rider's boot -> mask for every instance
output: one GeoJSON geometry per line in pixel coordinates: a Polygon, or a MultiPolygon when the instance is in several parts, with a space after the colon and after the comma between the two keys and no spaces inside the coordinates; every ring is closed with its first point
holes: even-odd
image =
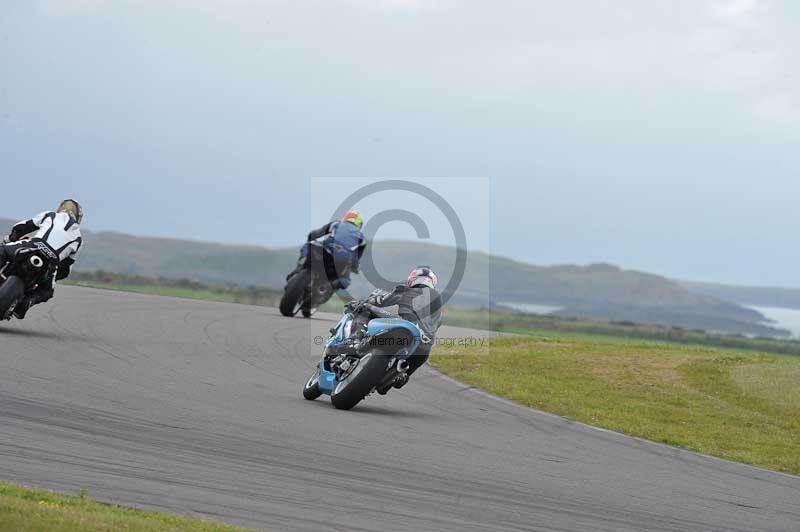
{"type": "Polygon", "coordinates": [[[386,395],[391,388],[393,387],[398,389],[403,387],[408,381],[409,377],[407,373],[401,373],[395,377],[395,379],[386,384],[382,386],[377,387],[376,390],[380,395],[386,395]]]}
{"type": "Polygon", "coordinates": [[[395,379],[393,383],[394,388],[399,389],[403,387],[409,380],[409,375],[406,373],[400,373],[395,379]]]}
{"type": "Polygon", "coordinates": [[[351,336],[343,340],[340,344],[329,347],[326,352],[326,356],[333,357],[338,356],[343,354],[356,356],[365,353],[369,346],[369,338],[365,338],[366,332],[366,326],[363,326],[356,329],[351,335],[351,336]]]}

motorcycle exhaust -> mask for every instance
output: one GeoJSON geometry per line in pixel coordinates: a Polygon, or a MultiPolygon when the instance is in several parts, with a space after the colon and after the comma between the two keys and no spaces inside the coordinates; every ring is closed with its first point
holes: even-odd
{"type": "Polygon", "coordinates": [[[399,360],[397,364],[397,371],[401,373],[406,373],[410,367],[407,361],[405,360],[399,360]]]}

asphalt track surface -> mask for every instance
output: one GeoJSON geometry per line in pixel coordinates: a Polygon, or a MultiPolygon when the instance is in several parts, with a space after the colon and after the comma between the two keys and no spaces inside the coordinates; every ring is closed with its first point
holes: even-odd
{"type": "MultiPolygon", "coordinates": [[[[164,510],[275,531],[424,531],[782,531],[800,531],[800,477],[769,472],[606,432],[499,400],[425,369],[404,389],[384,397],[372,396],[351,412],[335,411],[325,397],[309,403],[299,393],[319,354],[313,336],[326,334],[330,319],[282,319],[273,309],[62,287],[53,303],[36,308],[24,322],[0,323],[0,479],[74,493],[85,485],[95,499],[145,508],[164,510]]],[[[471,335],[475,332],[450,329],[442,335],[471,335]]]]}

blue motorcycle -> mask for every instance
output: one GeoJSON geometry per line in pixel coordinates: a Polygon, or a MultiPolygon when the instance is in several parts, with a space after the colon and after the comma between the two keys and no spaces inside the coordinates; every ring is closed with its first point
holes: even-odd
{"type": "Polygon", "coordinates": [[[407,360],[419,347],[421,340],[420,330],[414,323],[388,314],[381,308],[364,304],[377,317],[369,322],[366,333],[357,351],[350,351],[346,354],[330,355],[338,351],[332,348],[346,344],[352,332],[354,313],[347,308],[338,323],[332,330],[321,360],[303,388],[303,396],[309,400],[315,400],[323,394],[330,395],[332,405],[338,409],[349,410],[374,391],[385,394],[398,377],[404,377],[409,368],[407,360]]]}

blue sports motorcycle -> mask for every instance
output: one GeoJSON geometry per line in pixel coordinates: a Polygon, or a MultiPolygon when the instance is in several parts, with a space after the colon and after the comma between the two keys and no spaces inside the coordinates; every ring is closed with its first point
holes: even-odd
{"type": "Polygon", "coordinates": [[[357,350],[349,350],[344,354],[332,355],[338,346],[347,345],[352,332],[354,313],[348,306],[338,324],[333,328],[322,358],[303,388],[303,396],[309,400],[315,400],[323,394],[330,395],[332,405],[338,409],[349,410],[374,391],[385,394],[398,377],[404,377],[409,368],[407,360],[421,344],[420,329],[413,323],[386,313],[383,309],[367,304],[363,305],[378,317],[369,321],[366,333],[357,350]]]}

